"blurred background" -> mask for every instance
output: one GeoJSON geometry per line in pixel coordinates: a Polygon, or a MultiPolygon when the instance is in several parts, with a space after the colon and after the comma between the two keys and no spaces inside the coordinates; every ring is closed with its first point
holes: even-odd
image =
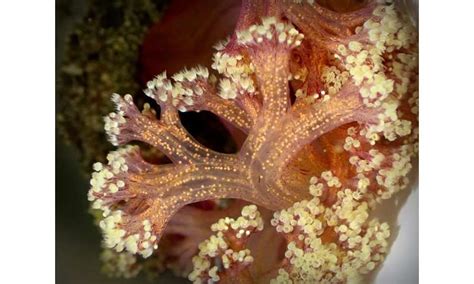
{"type": "MultiPolygon", "coordinates": [[[[93,216],[88,213],[89,203],[86,198],[89,185],[88,171],[91,162],[96,156],[106,152],[109,146],[105,138],[97,132],[102,115],[108,112],[109,103],[106,98],[102,98],[102,92],[111,94],[107,88],[113,81],[100,90],[100,81],[92,76],[102,73],[113,74],[103,65],[112,64],[111,55],[97,55],[99,44],[94,46],[95,41],[113,37],[112,30],[116,31],[118,38],[125,32],[135,32],[137,39],[130,41],[132,53],[138,48],[138,42],[144,34],[140,27],[145,31],[151,23],[151,18],[143,19],[143,23],[127,29],[122,29],[123,11],[124,3],[133,1],[99,1],[77,0],[56,0],[56,77],[57,83],[56,106],[58,120],[56,133],[56,283],[104,283],[153,283],[147,277],[142,275],[132,279],[110,278],[101,273],[100,252],[101,237],[98,228],[94,224],[93,216]],[[110,29],[105,38],[100,33],[99,24],[110,29]],[[88,102],[106,102],[101,106],[91,106],[91,110],[86,109],[88,102]],[[93,98],[86,99],[80,95],[89,91],[93,98]],[[89,120],[84,117],[94,111],[98,112],[89,120]],[[95,13],[97,17],[84,20],[88,14],[92,15],[95,13]],[[114,12],[108,15],[100,14],[109,9],[114,12]],[[107,9],[99,5],[107,5],[107,9]],[[89,68],[89,71],[80,70],[89,68]],[[84,143],[89,140],[89,145],[84,143]]],[[[127,76],[130,83],[121,84],[131,92],[139,86],[133,83],[134,78],[133,70],[116,75],[111,81],[127,76]]],[[[155,1],[156,6],[141,9],[140,17],[151,11],[156,18],[166,1],[155,1]]],[[[133,59],[138,55],[125,52],[125,57],[117,58],[116,65],[121,66],[120,60],[131,60],[126,67],[137,62],[133,59]]],[[[154,283],[185,283],[167,274],[154,283]]]]}

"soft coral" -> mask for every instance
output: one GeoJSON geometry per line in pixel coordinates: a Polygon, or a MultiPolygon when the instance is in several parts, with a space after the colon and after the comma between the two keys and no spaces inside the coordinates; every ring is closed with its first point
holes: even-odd
{"type": "MultiPolygon", "coordinates": [[[[274,275],[280,266],[280,279],[343,280],[355,273],[369,272],[381,258],[359,258],[346,253],[357,248],[362,253],[384,253],[383,241],[388,237],[385,224],[380,235],[378,220],[368,220],[368,209],[406,186],[410,160],[416,148],[416,116],[417,60],[416,34],[404,18],[400,19],[392,5],[370,3],[355,12],[341,14],[331,11],[311,1],[244,1],[235,32],[229,40],[217,45],[213,66],[221,75],[220,79],[201,66],[174,74],[170,80],[164,72],[148,82],[145,93],[156,101],[161,111],[159,120],[151,109],[146,108],[141,112],[135,107],[131,96],[112,96],[118,110],[106,117],[106,130],[112,143],[117,146],[136,140],[155,146],[174,163],[167,165],[152,165],[143,160],[137,147],[128,146],[110,154],[108,165],[96,164],[89,196],[95,208],[103,210],[105,219],[101,222],[106,245],[119,251],[124,249],[147,257],[151,255],[171,218],[179,209],[188,204],[209,199],[232,198],[244,200],[277,212],[273,224],[287,239],[289,244],[286,258],[277,264],[270,275],[274,275]],[[177,111],[211,111],[249,135],[237,154],[218,153],[203,146],[193,139],[180,123],[177,111]],[[310,247],[328,252],[322,257],[328,267],[338,262],[338,268],[315,275],[304,270],[315,268],[314,263],[299,268],[293,261],[306,262],[318,256],[304,255],[310,247]],[[298,87],[294,103],[289,81],[298,87]],[[316,231],[308,232],[307,225],[314,229],[314,220],[321,222],[316,231]],[[351,228],[349,237],[341,227],[346,224],[351,228]],[[359,247],[358,242],[365,240],[370,243],[359,247]],[[310,190],[305,186],[311,181],[310,190]]],[[[207,277],[213,279],[225,278],[226,271],[211,269],[207,277]]],[[[258,280],[255,270],[252,276],[244,275],[258,280]]]]}

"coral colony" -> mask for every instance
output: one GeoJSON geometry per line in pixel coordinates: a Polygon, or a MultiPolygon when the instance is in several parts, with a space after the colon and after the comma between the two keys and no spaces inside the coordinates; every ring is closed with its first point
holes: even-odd
{"type": "Polygon", "coordinates": [[[112,95],[117,110],[105,117],[105,129],[111,143],[119,148],[108,155],[108,164],[95,163],[88,196],[93,208],[103,211],[99,223],[103,234],[105,251],[102,256],[108,274],[128,277],[136,275],[142,268],[162,265],[188,277],[193,283],[342,283],[359,281],[382,262],[388,250],[389,225],[369,216],[373,209],[407,186],[411,162],[418,149],[417,115],[418,111],[417,35],[408,18],[397,11],[391,1],[374,1],[355,11],[344,13],[334,12],[312,1],[268,1],[244,0],[236,29],[229,39],[217,44],[212,71],[200,66],[184,70],[169,77],[164,72],[148,82],[145,94],[155,100],[160,108],[159,116],[148,104],[140,111],[135,105],[131,95],[112,95]],[[200,145],[181,125],[178,112],[201,111],[211,112],[246,133],[247,138],[236,154],[219,153],[200,145]],[[124,145],[132,141],[140,141],[157,148],[171,160],[170,164],[154,165],[143,160],[138,146],[124,145]],[[218,206],[205,210],[188,204],[209,200],[218,206]],[[163,241],[171,234],[182,236],[161,252],[163,241]]]}

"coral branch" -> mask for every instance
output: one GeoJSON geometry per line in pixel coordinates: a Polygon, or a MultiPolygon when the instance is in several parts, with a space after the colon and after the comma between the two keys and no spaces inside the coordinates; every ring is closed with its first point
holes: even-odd
{"type": "Polygon", "coordinates": [[[234,101],[226,100],[215,96],[211,99],[207,100],[204,110],[207,110],[221,117],[236,126],[245,133],[248,133],[253,123],[252,118],[256,114],[248,115],[243,109],[236,105],[234,101]]]}
{"type": "Polygon", "coordinates": [[[166,77],[166,73],[162,73],[147,83],[147,88],[144,93],[153,98],[160,106],[163,110],[175,108],[182,112],[189,111],[194,111],[207,110],[225,119],[243,131],[248,132],[252,124],[251,120],[242,109],[237,106],[234,102],[224,100],[217,96],[217,92],[215,86],[215,77],[209,78],[209,73],[207,69],[202,67],[198,67],[188,70],[184,70],[173,75],[174,83],[166,77]]]}
{"type": "Polygon", "coordinates": [[[145,109],[143,115],[135,106],[130,95],[126,95],[123,99],[118,94],[114,94],[112,99],[117,107],[117,111],[108,115],[105,119],[105,129],[111,143],[115,145],[121,145],[131,141],[138,140],[149,144],[157,148],[175,163],[192,163],[204,158],[210,160],[229,160],[227,155],[218,153],[206,148],[193,139],[182,126],[174,109],[165,109],[162,116],[163,121],[157,120],[155,116],[149,109],[145,109]]]}
{"type": "Polygon", "coordinates": [[[215,47],[217,51],[214,55],[213,60],[212,68],[219,72],[224,77],[219,82],[219,96],[227,100],[231,100],[241,107],[247,114],[253,125],[256,120],[261,107],[257,97],[257,93],[255,87],[255,83],[253,78],[255,69],[252,63],[240,53],[239,48],[231,48],[228,41],[218,43],[215,47]]]}
{"type": "Polygon", "coordinates": [[[268,119],[283,115],[289,107],[290,102],[288,93],[289,60],[290,54],[290,50],[300,45],[304,36],[287,23],[277,21],[274,17],[262,19],[262,25],[253,25],[247,30],[241,31],[237,33],[238,42],[242,45],[247,46],[251,60],[256,69],[255,73],[263,101],[262,115],[268,119]]]}
{"type": "MultiPolygon", "coordinates": [[[[265,161],[263,167],[270,170],[270,174],[267,175],[270,179],[276,181],[275,177],[280,177],[285,168],[295,155],[306,145],[326,133],[345,124],[355,121],[364,122],[376,121],[376,117],[377,111],[371,110],[364,106],[360,97],[358,96],[357,91],[348,86],[347,89],[343,91],[337,96],[333,98],[327,96],[327,100],[318,101],[313,105],[309,105],[294,112],[289,114],[282,123],[281,130],[273,135],[269,140],[274,142],[267,146],[266,152],[262,152],[261,160],[265,161]]],[[[278,187],[282,187],[281,183],[278,187]]]]}
{"type": "Polygon", "coordinates": [[[240,31],[237,35],[239,45],[248,46],[249,55],[253,65],[255,66],[256,80],[259,86],[259,91],[262,98],[262,107],[255,125],[242,149],[241,155],[244,159],[252,161],[257,157],[257,154],[268,139],[269,133],[276,129],[277,123],[288,110],[290,106],[288,79],[290,74],[289,67],[290,51],[301,44],[303,37],[292,25],[284,22],[277,21],[276,18],[271,17],[262,19],[262,25],[252,25],[248,30],[240,31]]]}
{"type": "Polygon", "coordinates": [[[180,208],[187,204],[204,200],[227,197],[247,200],[258,203],[268,203],[258,196],[258,192],[252,190],[245,179],[245,167],[237,165],[218,165],[203,164],[169,165],[155,166],[147,163],[141,158],[138,147],[130,146],[109,154],[107,166],[98,163],[94,165],[96,171],[93,175],[91,181],[92,188],[89,193],[89,200],[93,202],[93,208],[102,210],[105,218],[101,223],[105,238],[106,246],[121,251],[125,248],[132,253],[140,253],[145,257],[149,256],[162,234],[163,229],[175,212],[180,208]]]}

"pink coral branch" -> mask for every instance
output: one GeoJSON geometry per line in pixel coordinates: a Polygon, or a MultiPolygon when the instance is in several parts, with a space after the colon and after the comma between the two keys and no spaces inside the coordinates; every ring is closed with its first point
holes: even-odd
{"type": "Polygon", "coordinates": [[[197,67],[174,74],[173,77],[174,83],[163,73],[155,77],[152,81],[148,82],[148,87],[145,91],[146,94],[154,99],[160,106],[162,110],[171,109],[177,109],[180,111],[196,111],[207,110],[223,118],[243,131],[247,133],[252,125],[252,121],[245,111],[241,108],[233,101],[227,101],[218,96],[215,84],[215,77],[209,77],[209,73],[207,69],[202,67],[197,67]]]}
{"type": "Polygon", "coordinates": [[[168,221],[184,205],[200,201],[218,198],[235,198],[263,204],[269,207],[274,207],[271,203],[250,187],[246,179],[248,169],[236,161],[232,164],[220,163],[219,165],[202,163],[198,164],[166,165],[157,166],[149,164],[141,158],[138,147],[130,146],[111,153],[108,158],[108,165],[103,165],[99,163],[94,166],[96,170],[91,180],[92,188],[89,193],[89,200],[94,201],[93,207],[103,210],[105,218],[102,227],[106,234],[107,246],[114,247],[120,251],[125,247],[132,252],[140,251],[145,255],[149,255],[151,247],[158,242],[168,221]],[[151,225],[143,227],[144,223],[151,225]]]}
{"type": "Polygon", "coordinates": [[[162,115],[162,120],[157,120],[155,116],[150,113],[142,114],[135,106],[130,96],[125,96],[125,100],[118,95],[114,95],[113,99],[117,106],[117,112],[111,113],[105,119],[106,124],[105,128],[111,142],[115,145],[122,145],[131,141],[138,140],[149,144],[157,148],[161,151],[174,162],[179,163],[191,163],[203,158],[210,160],[228,160],[228,155],[215,152],[203,146],[190,136],[181,124],[175,109],[164,109],[162,115]]]}
{"type": "MultiPolygon", "coordinates": [[[[326,101],[317,102],[313,105],[307,105],[289,113],[282,122],[282,126],[279,132],[273,133],[273,136],[268,140],[276,142],[268,145],[268,149],[265,155],[259,158],[267,162],[262,165],[266,168],[269,168],[271,173],[267,176],[274,180],[280,180],[274,177],[280,177],[288,164],[299,151],[305,146],[324,134],[343,125],[356,121],[362,123],[374,122],[379,111],[367,108],[363,103],[356,88],[352,85],[348,84],[337,96],[326,101]]],[[[278,187],[283,186],[280,183],[278,187]]]]}

